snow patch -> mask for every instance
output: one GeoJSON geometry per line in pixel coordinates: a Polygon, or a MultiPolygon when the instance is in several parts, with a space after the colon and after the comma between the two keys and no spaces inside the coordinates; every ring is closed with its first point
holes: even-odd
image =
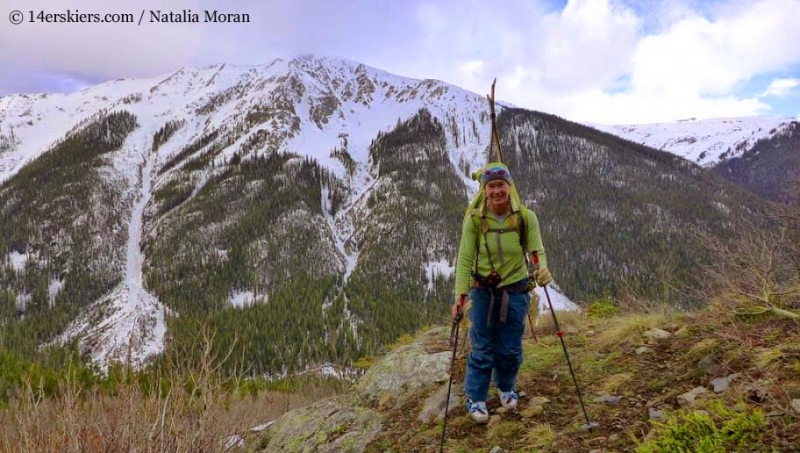
{"type": "Polygon", "coordinates": [[[361,371],[357,369],[353,368],[342,367],[332,363],[326,362],[319,365],[308,366],[305,370],[299,373],[299,375],[313,375],[323,377],[331,377],[337,379],[353,379],[360,375],[361,371]]]}
{"type": "Polygon", "coordinates": [[[51,279],[48,285],[48,293],[50,297],[53,297],[57,295],[61,290],[63,288],[64,284],[63,280],[51,279]]]}
{"type": "Polygon", "coordinates": [[[255,432],[259,432],[264,430],[270,426],[276,421],[272,420],[262,424],[254,426],[249,430],[255,432]]]}
{"type": "Polygon", "coordinates": [[[64,284],[64,280],[51,279],[48,285],[48,292],[50,308],[52,308],[54,304],[56,296],[58,295],[63,288],[64,284]]]}
{"type": "Polygon", "coordinates": [[[435,276],[444,277],[448,277],[452,276],[455,270],[454,266],[451,266],[447,260],[443,259],[438,261],[427,263],[426,265],[427,287],[428,291],[432,291],[433,289],[434,280],[435,276]]]}
{"type": "Polygon", "coordinates": [[[16,250],[11,252],[8,256],[8,260],[9,260],[13,269],[17,272],[23,271],[28,260],[28,255],[17,252],[16,250]]]}
{"type": "Polygon", "coordinates": [[[730,209],[727,205],[718,201],[714,201],[712,204],[717,210],[726,215],[730,215],[731,210],[730,209]]]}
{"type": "Polygon", "coordinates": [[[257,302],[265,301],[265,298],[261,297],[257,299],[253,291],[241,291],[240,292],[236,292],[230,295],[229,299],[229,303],[234,307],[239,308],[245,308],[251,306],[257,302]]]}
{"type": "MultiPolygon", "coordinates": [[[[550,285],[547,292],[549,294],[552,305],[553,311],[581,311],[581,308],[552,285],[550,285]]],[[[535,290],[539,301],[539,316],[544,316],[545,312],[550,310],[550,306],[548,303],[547,295],[544,288],[536,286],[535,290]]]]}
{"type": "Polygon", "coordinates": [[[24,293],[16,296],[15,298],[16,304],[16,308],[21,311],[25,311],[26,307],[30,302],[32,298],[32,295],[28,293],[24,293]]]}
{"type": "Polygon", "coordinates": [[[82,354],[89,354],[93,362],[97,364],[102,372],[106,372],[111,362],[121,362],[138,369],[145,365],[149,359],[162,351],[166,332],[165,313],[166,309],[152,296],[140,288],[130,287],[124,283],[121,283],[103,298],[93,304],[78,318],[69,325],[65,332],[58,336],[53,343],[66,344],[77,337],[82,354]]]}
{"type": "Polygon", "coordinates": [[[230,435],[226,441],[224,447],[223,446],[224,451],[228,451],[237,448],[241,448],[245,446],[245,443],[243,437],[239,435],[230,435]]]}
{"type": "Polygon", "coordinates": [[[162,121],[144,117],[138,121],[153,121],[130,134],[121,148],[114,156],[115,167],[121,168],[133,188],[135,200],[128,225],[128,237],[124,280],[109,293],[91,305],[77,318],[52,342],[63,344],[77,338],[82,352],[88,354],[102,371],[106,371],[111,362],[122,362],[136,369],[145,365],[149,359],[163,351],[166,328],[165,316],[167,309],[143,287],[142,263],[144,258],[141,249],[143,215],[144,209],[151,197],[151,179],[156,156],[150,152],[151,132],[162,121]]]}

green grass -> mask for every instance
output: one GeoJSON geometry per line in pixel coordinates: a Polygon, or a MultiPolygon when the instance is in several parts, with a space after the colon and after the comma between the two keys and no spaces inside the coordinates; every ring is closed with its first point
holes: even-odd
{"type": "Polygon", "coordinates": [[[766,416],[759,410],[746,409],[740,412],[727,408],[718,400],[708,405],[705,411],[695,410],[687,410],[681,411],[672,416],[664,423],[655,423],[655,437],[637,447],[637,453],[681,453],[686,452],[709,453],[725,453],[733,451],[758,451],[757,446],[765,446],[761,444],[763,430],[767,427],[766,416]]]}

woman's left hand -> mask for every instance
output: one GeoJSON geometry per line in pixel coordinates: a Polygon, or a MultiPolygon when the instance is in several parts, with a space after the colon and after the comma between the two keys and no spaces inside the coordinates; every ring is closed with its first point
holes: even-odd
{"type": "Polygon", "coordinates": [[[547,285],[553,281],[553,279],[549,271],[545,268],[541,268],[536,270],[532,273],[532,277],[538,285],[543,287],[547,285]]]}

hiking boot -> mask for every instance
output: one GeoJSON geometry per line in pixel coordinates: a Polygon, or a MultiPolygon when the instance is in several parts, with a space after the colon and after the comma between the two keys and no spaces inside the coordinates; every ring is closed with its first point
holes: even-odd
{"type": "Polygon", "coordinates": [[[482,401],[476,402],[469,400],[467,404],[467,409],[471,418],[477,423],[483,424],[488,423],[489,418],[488,409],[485,402],[482,401]]]}
{"type": "Polygon", "coordinates": [[[508,392],[500,392],[499,396],[501,405],[505,408],[509,410],[516,410],[517,404],[519,397],[517,393],[513,390],[512,390],[508,392]]]}

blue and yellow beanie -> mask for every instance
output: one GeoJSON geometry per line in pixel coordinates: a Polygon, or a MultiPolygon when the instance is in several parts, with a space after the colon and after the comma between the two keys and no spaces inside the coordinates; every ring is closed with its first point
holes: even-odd
{"type": "Polygon", "coordinates": [[[482,189],[490,181],[499,179],[506,181],[510,185],[512,185],[512,178],[508,167],[503,164],[498,162],[494,162],[489,164],[481,170],[480,182],[482,189]]]}

